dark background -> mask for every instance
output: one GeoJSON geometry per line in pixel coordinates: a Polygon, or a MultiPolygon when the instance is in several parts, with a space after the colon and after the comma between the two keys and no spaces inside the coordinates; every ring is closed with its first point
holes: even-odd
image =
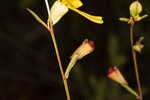
{"type": "MultiPolygon", "coordinates": [[[[131,53],[129,38],[129,25],[118,21],[118,17],[129,17],[129,12],[128,8],[130,4],[133,0],[82,0],[84,4],[80,9],[91,14],[103,16],[104,24],[101,25],[93,23],[89,21],[83,17],[72,11],[69,11],[54,27],[56,38],[58,45],[64,70],[69,62],[69,58],[72,53],[82,42],[86,38],[95,42],[95,51],[78,62],[71,73],[70,77],[68,80],[69,87],[72,100],[135,100],[134,96],[128,92],[118,84],[111,80],[107,78],[107,70],[111,67],[117,65],[120,70],[123,74],[131,87],[136,90],[137,90],[136,82],[131,53]]],[[[47,18],[47,13],[45,5],[44,0],[1,0],[0,5],[0,100],[66,100],[65,92],[54,49],[50,35],[47,30],[34,19],[26,10],[26,8],[30,8],[33,10],[46,22],[47,18]]],[[[144,48],[141,54],[137,54],[138,64],[139,64],[140,78],[143,90],[144,100],[149,100],[150,84],[149,72],[150,68],[149,69],[150,61],[149,63],[150,51],[150,17],[149,17],[140,22],[136,23],[134,30],[135,41],[141,36],[145,37],[144,42],[144,48]]],[[[140,0],[143,6],[143,10],[142,14],[146,14],[150,15],[150,6],[149,8],[150,0],[140,0]]],[[[55,0],[51,0],[50,6],[55,0]]]]}

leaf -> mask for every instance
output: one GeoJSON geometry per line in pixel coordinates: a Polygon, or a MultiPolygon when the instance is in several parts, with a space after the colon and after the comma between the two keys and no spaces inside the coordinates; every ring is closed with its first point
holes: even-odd
{"type": "Polygon", "coordinates": [[[28,8],[27,9],[27,10],[35,19],[47,29],[49,30],[48,25],[47,27],[47,23],[46,25],[45,22],[34,12],[28,8]]]}

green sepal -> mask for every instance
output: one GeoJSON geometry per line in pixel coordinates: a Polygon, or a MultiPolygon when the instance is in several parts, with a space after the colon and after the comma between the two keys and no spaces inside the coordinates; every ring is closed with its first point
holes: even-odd
{"type": "Polygon", "coordinates": [[[141,20],[149,16],[146,14],[142,16],[141,15],[141,20]]]}
{"type": "Polygon", "coordinates": [[[122,86],[128,91],[135,96],[136,96],[137,99],[139,99],[139,95],[130,87],[127,85],[121,84],[121,86],[122,86]]]}
{"type": "Polygon", "coordinates": [[[47,29],[49,30],[48,26],[47,25],[36,13],[31,10],[32,9],[27,8],[27,10],[35,19],[47,29]]]}
{"type": "Polygon", "coordinates": [[[118,19],[122,22],[128,22],[130,20],[128,18],[124,18],[122,17],[118,19]]]}
{"type": "Polygon", "coordinates": [[[68,66],[67,67],[66,71],[65,72],[65,78],[67,79],[69,76],[69,74],[71,70],[74,66],[76,63],[78,59],[78,55],[74,54],[76,55],[73,55],[70,61],[68,66]]]}

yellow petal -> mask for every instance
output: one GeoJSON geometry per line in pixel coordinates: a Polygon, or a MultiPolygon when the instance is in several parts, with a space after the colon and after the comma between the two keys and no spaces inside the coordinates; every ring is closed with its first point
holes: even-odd
{"type": "Polygon", "coordinates": [[[74,11],[83,16],[89,20],[96,23],[101,24],[103,23],[102,17],[100,16],[94,16],[81,11],[75,8],[69,6],[67,7],[74,11]]]}
{"type": "Polygon", "coordinates": [[[69,9],[63,4],[57,1],[53,4],[53,5],[50,11],[50,16],[52,20],[54,26],[66,13],[67,13],[69,9]]]}
{"type": "Polygon", "coordinates": [[[73,7],[78,8],[82,6],[84,4],[80,1],[82,0],[67,0],[71,2],[69,3],[71,3],[73,7]]]}
{"type": "Polygon", "coordinates": [[[78,8],[82,6],[83,4],[81,0],[62,0],[62,2],[60,3],[67,5],[65,6],[70,6],[76,8],[78,8]]]}

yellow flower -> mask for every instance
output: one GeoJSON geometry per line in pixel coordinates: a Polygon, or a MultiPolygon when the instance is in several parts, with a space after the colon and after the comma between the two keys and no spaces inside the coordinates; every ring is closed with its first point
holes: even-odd
{"type": "Polygon", "coordinates": [[[101,24],[103,23],[102,17],[98,16],[94,16],[86,13],[82,11],[81,11],[78,9],[76,9],[80,7],[84,4],[80,1],[82,0],[58,0],[56,1],[55,1],[51,9],[50,10],[50,16],[52,20],[53,24],[53,25],[57,23],[69,10],[69,9],[74,11],[83,16],[89,20],[96,23],[101,24]]]}
{"type": "Polygon", "coordinates": [[[103,23],[102,17],[100,16],[94,16],[86,13],[77,9],[78,8],[82,6],[84,4],[80,1],[82,0],[59,0],[55,1],[52,7],[51,8],[50,10],[48,0],[45,0],[46,5],[48,13],[48,17],[47,24],[34,12],[31,9],[27,8],[28,12],[40,23],[46,28],[49,30],[50,28],[49,29],[50,19],[51,19],[53,25],[55,25],[69,10],[69,9],[74,11],[83,16],[89,20],[96,23],[101,24],[103,23]]]}

